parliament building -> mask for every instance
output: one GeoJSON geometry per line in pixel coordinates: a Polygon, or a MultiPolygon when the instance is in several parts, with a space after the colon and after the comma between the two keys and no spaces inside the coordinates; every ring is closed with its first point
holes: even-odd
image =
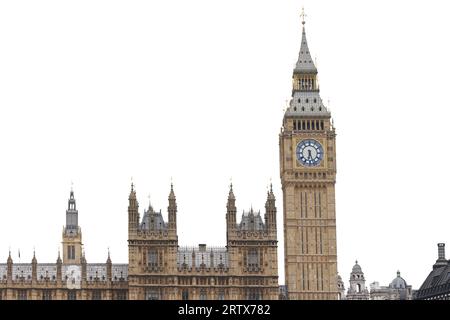
{"type": "Polygon", "coordinates": [[[290,299],[297,300],[338,299],[335,199],[336,161],[336,136],[329,112],[321,99],[316,69],[307,45],[304,15],[300,51],[292,76],[292,98],[283,118],[279,141],[280,174],[283,196],[283,212],[285,285],[280,286],[278,274],[277,219],[276,200],[271,186],[267,194],[264,214],[252,210],[244,211],[238,220],[233,188],[230,184],[226,208],[226,247],[210,247],[204,244],[192,247],[181,246],[178,242],[177,227],[177,206],[175,193],[172,184],[169,192],[166,222],[161,211],[155,211],[151,205],[140,213],[135,187],[131,185],[128,208],[128,264],[112,264],[109,254],[105,263],[87,263],[83,249],[81,228],[78,224],[78,212],[73,190],[71,190],[66,213],[66,223],[62,233],[62,250],[55,263],[39,263],[34,255],[31,263],[14,263],[10,253],[6,264],[0,264],[0,299],[13,300],[88,300],[140,300],[144,299],[185,300],[228,300],[290,299]]]}

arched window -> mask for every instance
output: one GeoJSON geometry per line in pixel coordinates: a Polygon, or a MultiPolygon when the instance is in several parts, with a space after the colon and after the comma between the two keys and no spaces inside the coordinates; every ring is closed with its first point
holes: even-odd
{"type": "Polygon", "coordinates": [[[148,266],[152,268],[156,268],[158,265],[158,252],[154,249],[150,249],[148,252],[148,266]]]}
{"type": "Polygon", "coordinates": [[[159,300],[160,298],[159,290],[158,289],[149,288],[146,292],[146,300],[159,300]]]}
{"type": "Polygon", "coordinates": [[[252,248],[248,250],[247,255],[247,267],[251,269],[256,270],[259,268],[259,258],[258,251],[256,248],[252,248]]]}

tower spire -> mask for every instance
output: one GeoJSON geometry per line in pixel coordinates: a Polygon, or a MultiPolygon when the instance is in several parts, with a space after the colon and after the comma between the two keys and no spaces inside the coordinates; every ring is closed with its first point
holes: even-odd
{"type": "Polygon", "coordinates": [[[173,187],[173,183],[171,180],[171,188],[170,186],[171,190],[170,188],[169,200],[174,200],[176,199],[173,187]]]}
{"type": "Polygon", "coordinates": [[[276,201],[275,197],[273,193],[272,183],[270,181],[270,186],[268,191],[267,194],[267,198],[265,206],[266,211],[265,214],[265,222],[268,229],[274,231],[276,237],[276,226],[277,228],[276,219],[276,211],[277,213],[275,202],[276,201]]]}
{"type": "Polygon", "coordinates": [[[231,200],[235,200],[235,196],[233,190],[233,186],[232,182],[230,182],[228,199],[229,201],[231,200]]]}
{"type": "Polygon", "coordinates": [[[73,236],[77,234],[78,232],[78,211],[76,208],[76,201],[74,196],[73,185],[74,184],[72,184],[68,201],[68,207],[66,211],[66,234],[69,235],[73,236]]]}
{"type": "Polygon", "coordinates": [[[131,188],[129,198],[129,200],[136,200],[136,195],[135,186],[132,180],[131,184],[131,188]]]}
{"type": "Polygon", "coordinates": [[[137,231],[138,227],[139,219],[139,215],[138,208],[139,206],[136,195],[136,189],[135,191],[134,186],[133,179],[131,183],[131,188],[128,200],[129,200],[128,212],[129,234],[135,233],[137,231]]]}
{"type": "Polygon", "coordinates": [[[314,63],[309,50],[307,41],[306,37],[305,26],[305,19],[306,15],[303,7],[300,16],[302,20],[302,34],[301,45],[299,54],[295,69],[294,68],[294,73],[310,73],[317,74],[317,70],[314,63]]]}
{"type": "Polygon", "coordinates": [[[177,210],[176,197],[174,192],[172,178],[171,180],[171,184],[170,191],[168,199],[169,200],[168,213],[169,228],[173,230],[176,230],[176,220],[177,210]]]}
{"type": "Polygon", "coordinates": [[[226,207],[227,209],[226,217],[227,225],[227,242],[230,235],[229,233],[236,228],[236,204],[235,206],[236,199],[233,190],[233,185],[231,181],[230,182],[229,191],[227,203],[226,207]]]}

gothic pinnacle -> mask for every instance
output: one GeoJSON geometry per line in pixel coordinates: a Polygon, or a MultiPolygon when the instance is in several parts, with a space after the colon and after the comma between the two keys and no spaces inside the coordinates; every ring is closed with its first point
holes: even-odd
{"type": "Polygon", "coordinates": [[[173,184],[171,181],[171,187],[169,196],[169,200],[174,200],[176,199],[175,194],[173,188],[173,184]]]}
{"type": "Polygon", "coordinates": [[[235,197],[233,191],[233,186],[231,182],[230,184],[230,188],[229,193],[228,200],[235,200],[235,197]]]}

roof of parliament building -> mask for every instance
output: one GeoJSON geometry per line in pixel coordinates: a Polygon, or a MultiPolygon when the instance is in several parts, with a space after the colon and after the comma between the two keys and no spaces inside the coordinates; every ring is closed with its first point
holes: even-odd
{"type": "Polygon", "coordinates": [[[177,253],[177,267],[180,269],[187,268],[187,269],[207,267],[213,268],[228,269],[229,265],[227,247],[213,247],[207,248],[205,244],[201,244],[197,247],[179,247],[177,253]]]}
{"type": "MultiPolygon", "coordinates": [[[[37,263],[36,268],[37,273],[36,280],[46,282],[56,282],[57,278],[57,271],[58,263],[44,263],[41,264],[37,263]]],[[[17,263],[12,265],[12,281],[19,281],[23,282],[32,281],[32,277],[33,263],[17,263]]],[[[95,263],[90,264],[86,264],[87,281],[107,281],[107,264],[95,263]]],[[[112,277],[111,281],[126,281],[128,274],[128,264],[112,264],[112,277]]],[[[71,265],[61,265],[62,280],[68,280],[71,270],[71,265]]],[[[0,281],[6,281],[7,277],[7,264],[0,264],[0,281]]]]}

